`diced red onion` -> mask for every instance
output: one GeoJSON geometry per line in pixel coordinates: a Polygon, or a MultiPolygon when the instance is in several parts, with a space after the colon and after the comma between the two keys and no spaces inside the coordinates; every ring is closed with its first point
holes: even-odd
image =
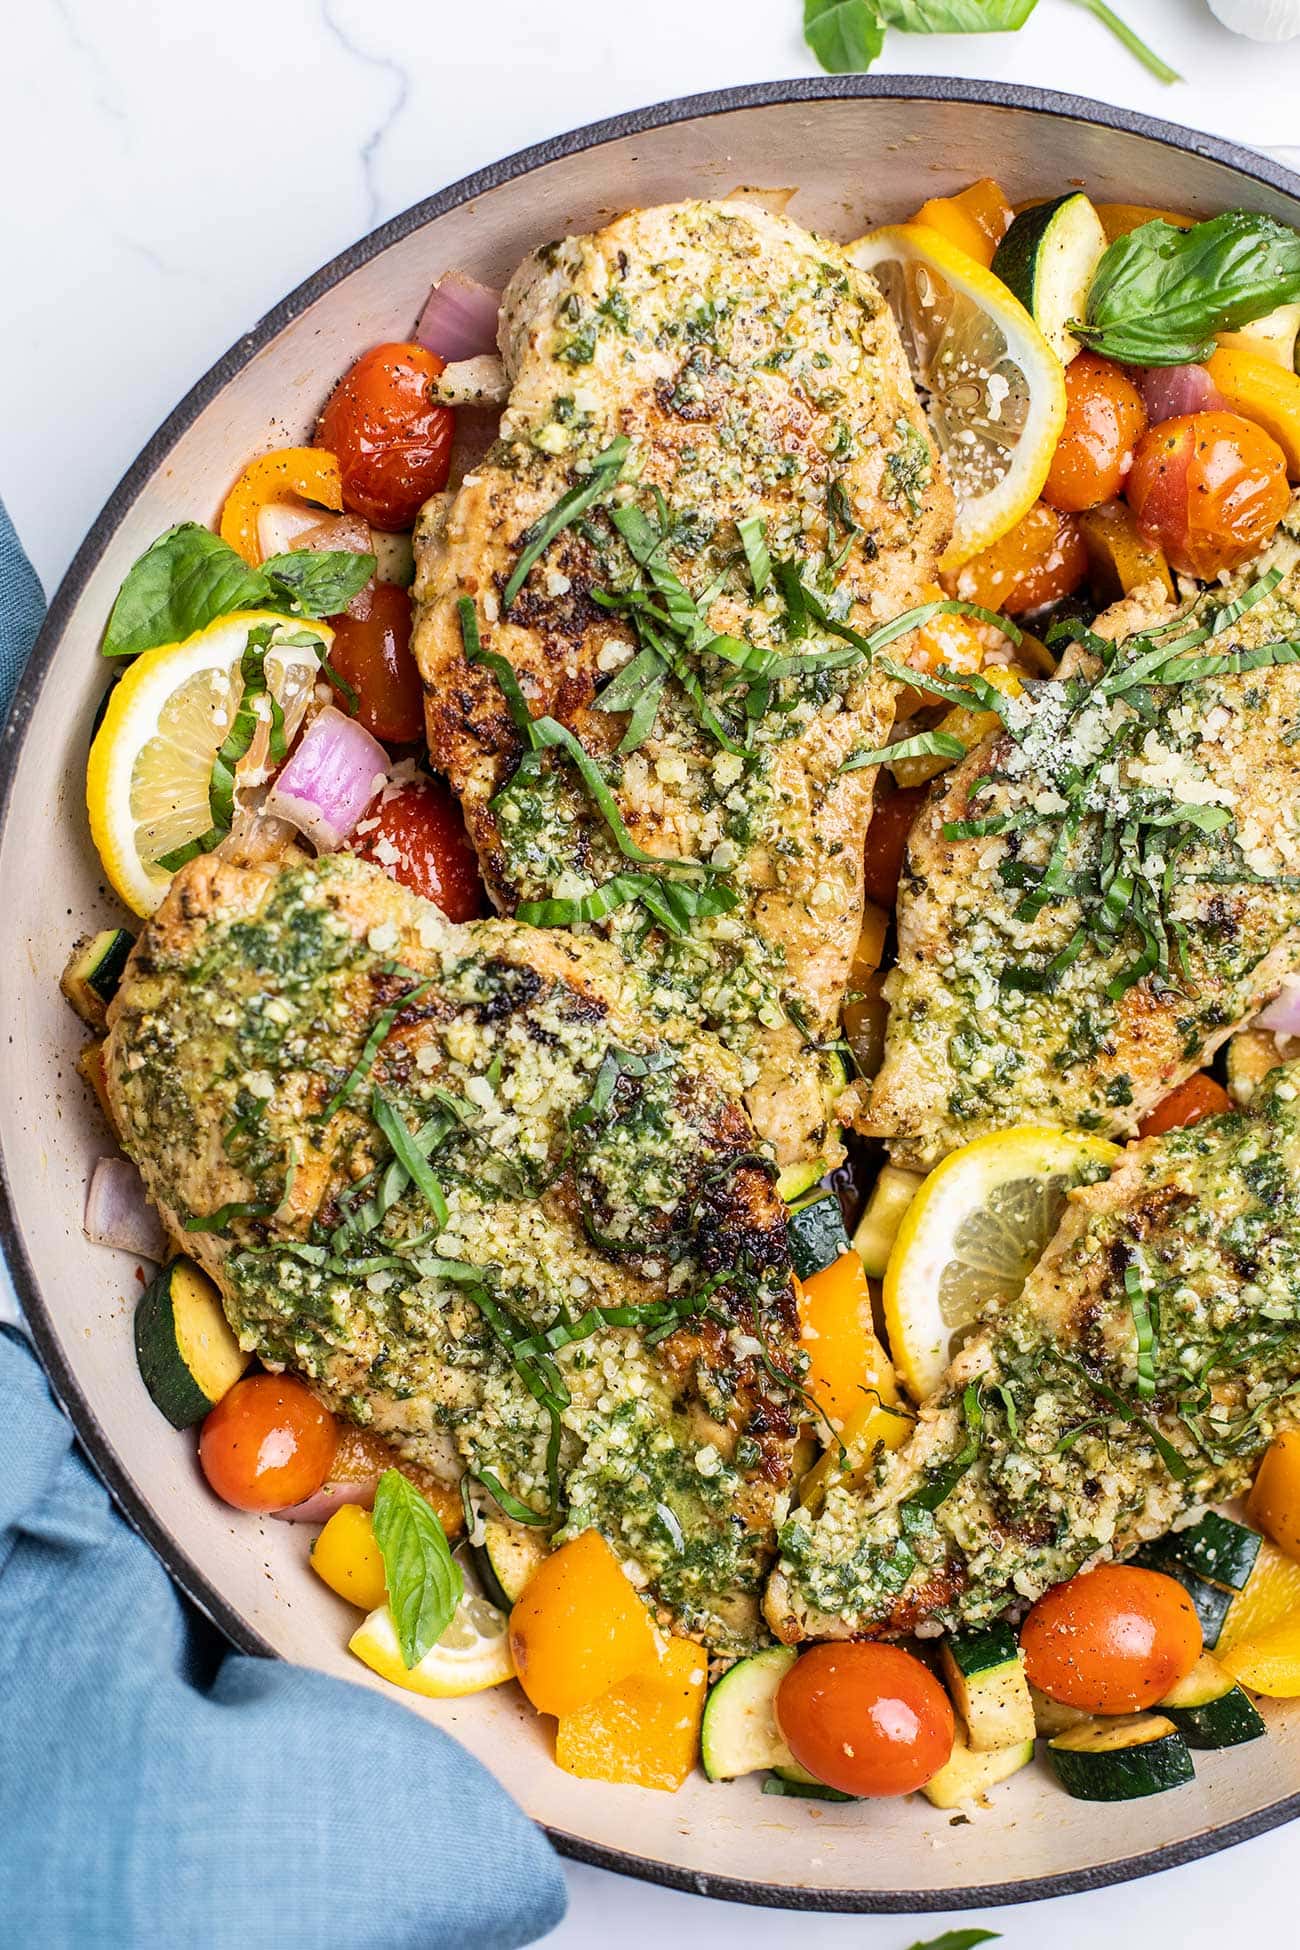
{"type": "Polygon", "coordinates": [[[435,284],[421,312],[415,328],[415,339],[450,364],[495,351],[500,294],[456,272],[447,273],[435,284]]]}
{"type": "Polygon", "coordinates": [[[276,779],[263,808],[269,814],[286,819],[313,842],[321,852],[333,852],[347,839],[388,776],[388,760],[382,747],[362,726],[333,706],[327,706],[314,718],[276,779]]]}
{"type": "Polygon", "coordinates": [[[103,1157],[97,1162],[88,1188],[83,1227],[89,1242],[133,1253],[136,1257],[159,1263],[166,1257],[166,1234],[157,1212],[148,1200],[142,1180],[135,1166],[122,1157],[103,1157]]]}
{"type": "Polygon", "coordinates": [[[1224,402],[1206,368],[1198,363],[1175,366],[1134,368],[1133,377],[1142,394],[1150,423],[1155,425],[1172,418],[1203,411],[1222,409],[1224,402]]]}
{"type": "Polygon", "coordinates": [[[260,508],[257,515],[257,534],[259,550],[263,560],[292,551],[302,545],[302,537],[321,524],[321,511],[296,501],[270,502],[260,508]]]}
{"type": "Polygon", "coordinates": [[[424,1471],[399,1456],[384,1440],[367,1430],[345,1424],[340,1427],[336,1451],[326,1482],[311,1498],[272,1513],[280,1521],[322,1523],[346,1503],[371,1509],[380,1476],[386,1469],[397,1468],[423,1492],[432,1480],[424,1471]]]}
{"type": "Polygon", "coordinates": [[[346,1504],[360,1505],[366,1509],[372,1509],[378,1481],[378,1472],[361,1481],[334,1482],[329,1480],[312,1496],[297,1504],[271,1513],[279,1521],[322,1524],[339,1508],[346,1504]]]}
{"type": "Polygon", "coordinates": [[[1284,1035],[1300,1036],[1300,977],[1289,976],[1284,979],[1278,995],[1256,1016],[1254,1026],[1284,1035]]]}

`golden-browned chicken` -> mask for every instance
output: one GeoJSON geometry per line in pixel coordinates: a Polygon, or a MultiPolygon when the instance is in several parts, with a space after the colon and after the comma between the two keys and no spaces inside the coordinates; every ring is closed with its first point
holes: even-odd
{"type": "Polygon", "coordinates": [[[859,1127],[887,1139],[898,1162],[925,1166],[986,1131],[1028,1121],[1123,1135],[1300,967],[1300,514],[1294,509],[1275,540],[1251,569],[1178,610],[1143,595],[1120,605],[1064,659],[1056,680],[1017,700],[994,699],[1004,726],[951,773],[914,827],[900,895],[898,965],[885,984],[890,1011],[885,1059],[859,1127]]]}
{"type": "Polygon", "coordinates": [[[488,882],[499,905],[554,926],[601,922],[643,974],[644,1007],[658,1023],[680,1014],[712,1028],[745,1062],[749,1110],[782,1164],[836,1152],[828,1124],[828,1069],[815,1050],[832,1038],[860,923],[862,855],[874,770],[841,771],[845,759],[883,743],[893,713],[889,686],[864,660],[860,634],[904,611],[931,577],[952,516],[892,319],[874,285],[837,246],[751,204],[694,202],[628,214],[597,233],[548,245],[527,260],[504,295],[501,344],[513,385],[497,445],[465,479],[451,508],[431,505],[417,535],[416,632],[431,755],[459,792],[488,882]]]}
{"type": "Polygon", "coordinates": [[[676,1626],[732,1648],[751,1642],[796,1424],[796,1334],[783,1208],[742,1105],[738,1060],[689,1022],[648,1029],[632,982],[609,944],[496,920],[460,928],[370,865],[342,856],[250,869],[205,856],[183,869],[135,948],[112,1012],[105,1071],[123,1138],[171,1232],[212,1272],[242,1345],[305,1376],[328,1403],[447,1477],[466,1469],[516,1519],[553,1525],[556,1539],[596,1524],[676,1626]]]}
{"type": "Polygon", "coordinates": [[[962,1350],[903,1448],[880,1456],[861,1487],[831,1487],[819,1516],[796,1511],[781,1531],[782,1561],[769,1586],[766,1612],[782,1639],[902,1632],[928,1621],[954,1630],[988,1621],[1019,1601],[1031,1600],[1096,1559],[1122,1556],[1166,1531],[1182,1511],[1241,1492],[1275,1431],[1300,1422],[1300,1063],[1273,1070],[1256,1096],[1257,1116],[1233,1112],[1128,1149],[1108,1180],[1074,1193],[1059,1232],[1017,1300],[994,1312],[962,1350]]]}

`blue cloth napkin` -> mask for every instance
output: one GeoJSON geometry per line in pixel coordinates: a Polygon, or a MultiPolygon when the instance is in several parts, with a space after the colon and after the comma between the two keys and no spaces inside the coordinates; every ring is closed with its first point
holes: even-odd
{"type": "MultiPolygon", "coordinates": [[[[544,1838],[472,1757],[397,1702],[323,1675],[234,1653],[179,1594],[159,1561],[119,1516],[79,1449],[25,1340],[0,1327],[0,1942],[49,1950],[298,1950],[417,1950],[509,1950],[546,1934],[563,1916],[566,1895],[558,1862],[544,1838]]],[[[0,709],[5,708],[44,611],[39,583],[0,504],[0,709]]]]}

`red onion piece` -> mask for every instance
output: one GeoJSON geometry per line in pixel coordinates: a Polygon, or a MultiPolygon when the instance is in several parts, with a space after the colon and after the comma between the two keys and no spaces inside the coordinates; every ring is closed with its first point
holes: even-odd
{"type": "Polygon", "coordinates": [[[94,1244],[111,1247],[160,1264],[165,1257],[167,1248],[166,1234],[157,1212],[148,1200],[142,1180],[134,1165],[122,1157],[103,1157],[97,1162],[88,1189],[83,1225],[86,1237],[94,1244]]]}
{"type": "Polygon", "coordinates": [[[323,1524],[339,1508],[346,1504],[356,1504],[368,1509],[372,1508],[378,1481],[377,1472],[364,1481],[337,1483],[327,1481],[317,1493],[298,1504],[270,1513],[279,1521],[323,1524]]]}
{"type": "Polygon", "coordinates": [[[433,286],[415,326],[415,339],[450,364],[495,351],[500,294],[456,272],[447,273],[433,286]]]}
{"type": "Polygon", "coordinates": [[[1177,366],[1133,368],[1133,377],[1141,392],[1151,425],[1155,425],[1172,418],[1203,411],[1223,409],[1224,403],[1205,367],[1196,363],[1177,366]]]}
{"type": "Polygon", "coordinates": [[[315,717],[277,777],[265,803],[264,812],[287,820],[312,841],[322,853],[336,850],[349,835],[388,777],[388,759],[382,747],[363,727],[333,706],[327,706],[315,717]]]}
{"type": "Polygon", "coordinates": [[[424,1493],[433,1480],[423,1470],[402,1458],[383,1439],[364,1429],[345,1424],[340,1427],[336,1451],[326,1482],[311,1498],[272,1513],[280,1521],[322,1523],[344,1504],[356,1504],[370,1510],[380,1476],[386,1469],[397,1468],[424,1493]]]}
{"type": "Polygon", "coordinates": [[[1285,977],[1278,996],[1255,1017],[1254,1026],[1287,1036],[1300,1036],[1300,977],[1285,977]]]}

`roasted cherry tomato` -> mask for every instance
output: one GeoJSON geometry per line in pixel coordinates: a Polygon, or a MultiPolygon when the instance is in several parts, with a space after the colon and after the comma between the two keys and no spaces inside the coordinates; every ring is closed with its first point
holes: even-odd
{"type": "Polygon", "coordinates": [[[486,912],[486,894],[458,804],[444,783],[418,776],[396,790],[384,794],[359,825],[353,843],[354,852],[382,867],[391,877],[439,906],[454,922],[468,921],[486,912]]]}
{"type": "Polygon", "coordinates": [[[1082,352],[1066,367],[1067,414],[1043,490],[1043,499],[1058,512],[1079,513],[1116,498],[1132,463],[1134,450],[1147,425],[1147,414],[1139,391],[1118,365],[1091,352],[1082,352]]]}
{"type": "Polygon", "coordinates": [[[376,582],[364,620],[342,614],[332,619],[335,636],[330,658],[333,669],[357,693],[357,719],[375,737],[389,743],[411,743],[420,739],[424,727],[422,686],[410,646],[412,617],[409,593],[396,584],[376,582]]]}
{"type": "Polygon", "coordinates": [[[1202,1632],[1192,1601],[1180,1583],[1167,1576],[1131,1565],[1109,1564],[1079,1575],[1049,1591],[1032,1607],[1021,1629],[1021,1645],[1028,1679],[1050,1698],[1091,1713],[1114,1714],[1142,1710],[1160,1701],[1191,1669],[1202,1653],[1202,1632]]]}
{"type": "Polygon", "coordinates": [[[244,1510],[271,1511],[293,1506],[318,1492],[328,1475],[339,1437],[335,1420],[302,1382],[288,1375],[257,1374],[238,1381],[207,1415],[199,1439],[200,1464],[211,1487],[226,1503],[244,1510]]]}
{"type": "Polygon", "coordinates": [[[864,863],[864,892],[867,899],[888,911],[894,908],[909,833],[927,793],[925,787],[888,790],[881,781],[876,788],[872,817],[865,844],[864,863]]]}
{"type": "Polygon", "coordinates": [[[1226,1090],[1210,1075],[1202,1072],[1190,1077],[1157,1104],[1139,1124],[1139,1136],[1144,1138],[1163,1134],[1175,1129],[1190,1127],[1205,1118],[1231,1109],[1231,1100],[1226,1090]]]}
{"type": "Polygon", "coordinates": [[[901,1648],[883,1644],[851,1642],[817,1645],[801,1656],[782,1681],[776,1695],[776,1716],[782,1734],[796,1760],[821,1781],[850,1795],[873,1797],[900,1795],[920,1788],[949,1760],[954,1740],[954,1715],[945,1690],[924,1664],[901,1648]]]}
{"type": "Polygon", "coordinates": [[[1043,607],[1072,593],[1087,577],[1088,561],[1085,543],[1076,521],[1039,500],[1009,532],[945,579],[952,593],[984,607],[1017,615],[1043,607]]]}
{"type": "Polygon", "coordinates": [[[1271,538],[1290,501],[1285,452],[1271,436],[1240,415],[1216,410],[1175,417],[1149,429],[1138,445],[1125,491],[1143,539],[1162,549],[1172,568],[1205,581],[1242,565],[1271,538]]]}
{"type": "Polygon", "coordinates": [[[411,527],[424,500],[446,486],[455,419],[452,410],[431,400],[429,387],[446,363],[418,343],[387,343],[366,351],[340,380],[321,414],[315,440],[338,458],[344,507],[386,531],[411,527]]]}

